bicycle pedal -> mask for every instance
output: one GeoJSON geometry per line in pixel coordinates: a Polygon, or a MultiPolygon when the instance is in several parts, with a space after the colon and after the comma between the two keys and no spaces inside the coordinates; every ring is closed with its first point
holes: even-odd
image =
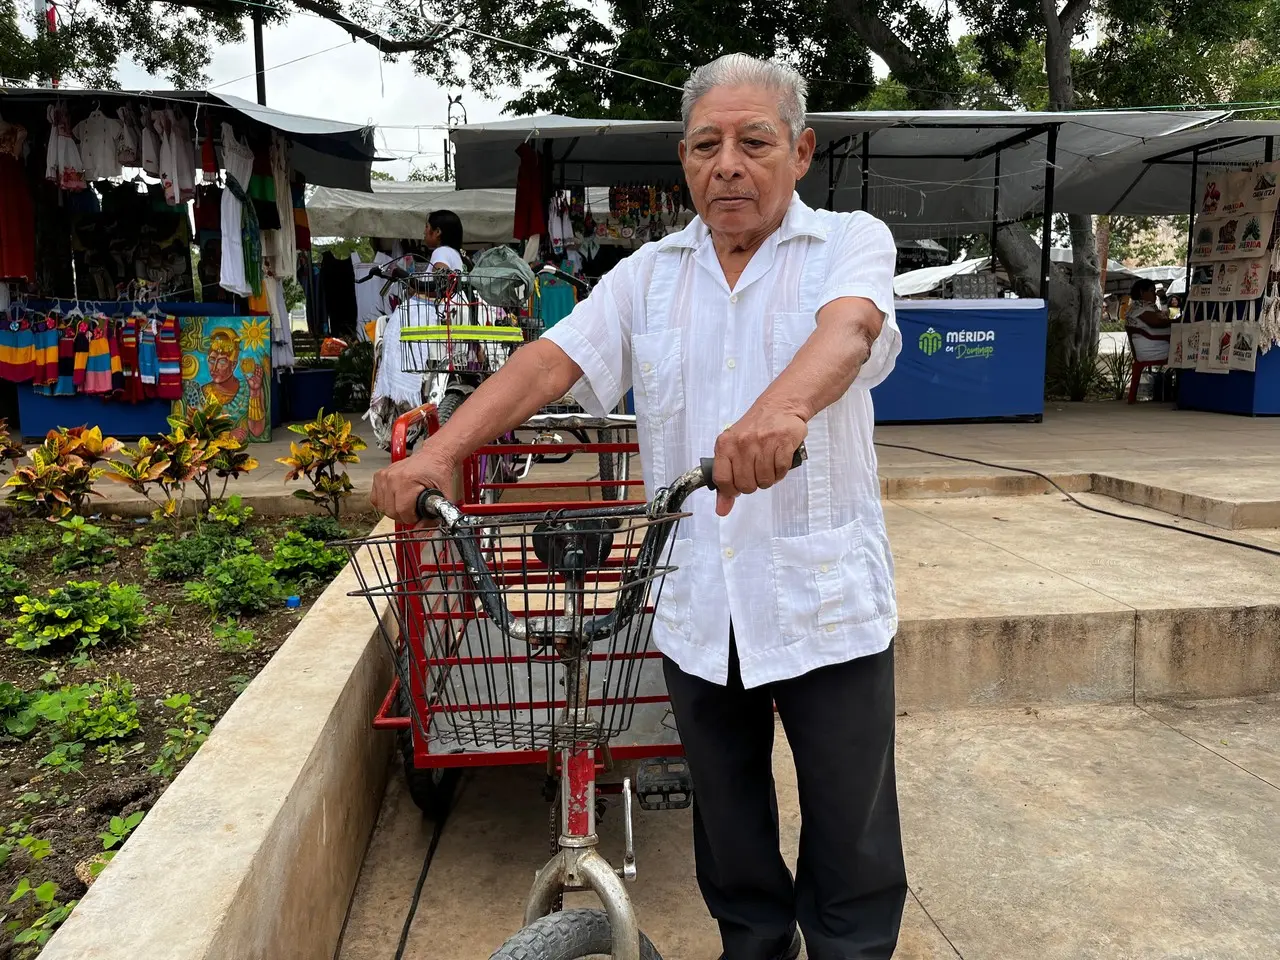
{"type": "Polygon", "coordinates": [[[693,786],[687,761],[681,757],[661,757],[642,760],[636,768],[636,792],[641,808],[647,810],[670,810],[687,808],[692,804],[693,786]]]}

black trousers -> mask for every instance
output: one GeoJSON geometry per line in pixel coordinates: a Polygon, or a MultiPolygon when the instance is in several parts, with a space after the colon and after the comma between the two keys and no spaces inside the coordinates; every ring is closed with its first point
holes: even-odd
{"type": "Polygon", "coordinates": [[[735,645],[731,636],[728,684],[724,687],[684,673],[669,659],[664,660],[666,682],[694,785],[693,822],[696,874],[705,902],[720,927],[725,960],[771,960],[786,951],[797,923],[804,935],[810,960],[868,960],[891,957],[897,943],[907,890],[893,762],[895,724],[893,650],[812,671],[799,677],[744,691],[735,645]],[[772,770],[775,702],[795,759],[802,826],[795,879],[781,856],[777,803],[772,770]]]}

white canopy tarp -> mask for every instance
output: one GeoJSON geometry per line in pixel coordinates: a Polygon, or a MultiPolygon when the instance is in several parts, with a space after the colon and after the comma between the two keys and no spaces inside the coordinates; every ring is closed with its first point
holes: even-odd
{"type": "MultiPolygon", "coordinates": [[[[1224,117],[1223,112],[1172,112],[1150,111],[1045,113],[1006,111],[867,111],[811,114],[807,119],[817,135],[819,154],[799,189],[802,197],[815,208],[828,206],[834,162],[834,210],[860,209],[862,136],[868,136],[869,210],[887,222],[900,240],[986,232],[990,226],[996,194],[995,153],[1000,152],[999,218],[1016,219],[1042,209],[1047,129],[1058,126],[1056,170],[1059,180],[1087,160],[1224,117]]],[[[632,181],[677,181],[681,176],[676,147],[683,131],[679,122],[591,120],[550,115],[463,126],[451,131],[460,188],[514,187],[519,169],[518,149],[525,143],[542,153],[542,143],[550,139],[555,181],[600,186],[632,181]]]]}
{"type": "Polygon", "coordinates": [[[923,295],[941,289],[952,277],[974,274],[987,269],[991,258],[983,257],[935,267],[928,267],[902,273],[895,277],[893,282],[895,297],[907,297],[923,295]]]}
{"type": "MultiPolygon", "coordinates": [[[[463,224],[464,244],[495,244],[511,242],[514,225],[515,190],[511,189],[482,189],[458,190],[453,183],[372,181],[372,193],[319,187],[306,202],[311,233],[317,237],[346,236],[364,236],[394,239],[421,239],[429,213],[446,208],[458,214],[463,224]]],[[[594,210],[601,211],[608,209],[608,190],[598,187],[587,192],[594,210]]]]}
{"type": "Polygon", "coordinates": [[[1154,266],[1126,268],[1131,274],[1137,277],[1154,280],[1158,283],[1164,283],[1181,278],[1185,280],[1186,265],[1170,265],[1168,266],[1154,266]]]}
{"type": "Polygon", "coordinates": [[[1280,137],[1280,121],[1228,120],[1193,129],[1169,133],[1152,142],[1135,142],[1120,150],[1093,157],[1067,171],[1057,184],[1055,206],[1060,212],[1088,214],[1116,214],[1150,216],[1188,213],[1192,200],[1192,151],[1200,149],[1200,171],[1207,164],[1244,164],[1264,160],[1266,137],[1280,137]]]}

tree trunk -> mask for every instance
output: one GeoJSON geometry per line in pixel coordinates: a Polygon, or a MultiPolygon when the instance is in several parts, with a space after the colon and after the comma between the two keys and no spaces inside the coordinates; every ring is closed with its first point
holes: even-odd
{"type": "MultiPolygon", "coordinates": [[[[1066,367],[1096,363],[1103,298],[1101,289],[1097,247],[1091,216],[1073,214],[1068,217],[1072,249],[1071,302],[1058,311],[1050,310],[1051,330],[1055,319],[1061,324],[1050,339],[1050,347],[1057,353],[1048,360],[1066,367]]],[[[1056,111],[1074,109],[1075,95],[1070,56],[1072,38],[1081,19],[1088,10],[1091,0],[1069,0],[1060,15],[1056,8],[1056,0],[1040,0],[1046,27],[1045,59],[1049,90],[1049,109],[1056,111]]]]}

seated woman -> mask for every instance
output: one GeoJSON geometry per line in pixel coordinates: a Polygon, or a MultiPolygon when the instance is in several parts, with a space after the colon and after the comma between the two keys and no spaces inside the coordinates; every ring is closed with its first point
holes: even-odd
{"type": "Polygon", "coordinates": [[[1168,357],[1170,317],[1168,311],[1161,309],[1157,303],[1156,286],[1151,279],[1139,279],[1133,285],[1131,291],[1131,302],[1125,318],[1125,329],[1132,343],[1136,361],[1166,361],[1168,357]]]}

